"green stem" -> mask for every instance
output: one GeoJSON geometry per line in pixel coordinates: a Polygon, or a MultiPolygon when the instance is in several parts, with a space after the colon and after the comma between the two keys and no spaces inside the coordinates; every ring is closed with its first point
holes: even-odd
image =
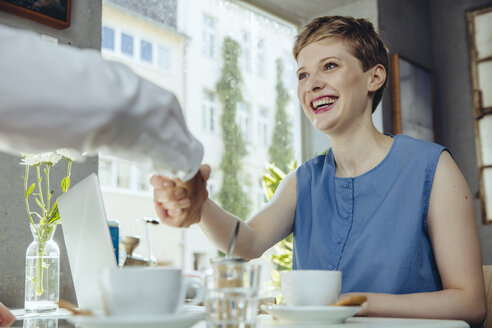
{"type": "Polygon", "coordinates": [[[28,189],[28,182],[29,170],[30,166],[28,165],[26,165],[25,175],[24,180],[24,184],[25,200],[27,213],[31,223],[34,227],[34,222],[31,215],[28,199],[27,193],[28,189]]]}
{"type": "Polygon", "coordinates": [[[43,285],[43,259],[45,243],[40,240],[39,240],[41,236],[38,236],[38,253],[36,268],[35,279],[35,292],[37,296],[38,296],[42,295],[44,290],[43,285]]]}
{"type": "Polygon", "coordinates": [[[47,164],[46,165],[44,171],[45,171],[46,183],[46,192],[47,198],[46,211],[45,220],[48,220],[48,216],[51,208],[50,203],[51,198],[50,187],[50,169],[51,165],[47,164]]]}
{"type": "Polygon", "coordinates": [[[42,208],[43,213],[43,217],[46,217],[47,214],[46,213],[47,211],[44,202],[43,193],[41,183],[42,180],[41,179],[40,166],[37,166],[37,178],[39,195],[39,199],[44,208],[42,208]]]}

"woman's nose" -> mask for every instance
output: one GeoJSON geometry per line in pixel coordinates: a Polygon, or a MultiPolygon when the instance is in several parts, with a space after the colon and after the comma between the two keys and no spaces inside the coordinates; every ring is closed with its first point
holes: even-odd
{"type": "Polygon", "coordinates": [[[324,82],[319,78],[318,74],[312,74],[312,75],[308,77],[308,80],[306,86],[306,91],[316,91],[322,89],[324,86],[324,82]]]}

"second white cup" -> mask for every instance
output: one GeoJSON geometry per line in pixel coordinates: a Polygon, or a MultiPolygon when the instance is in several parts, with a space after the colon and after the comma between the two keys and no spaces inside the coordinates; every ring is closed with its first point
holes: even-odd
{"type": "Polygon", "coordinates": [[[120,269],[110,268],[103,270],[100,281],[105,309],[108,315],[117,316],[161,315],[178,313],[183,309],[185,293],[189,285],[195,285],[197,292],[197,296],[194,301],[188,304],[193,305],[203,300],[203,286],[198,279],[182,278],[182,270],[178,268],[161,268],[129,267],[120,269]]]}
{"type": "Polygon", "coordinates": [[[342,271],[316,270],[294,270],[292,271],[281,271],[281,288],[285,303],[289,306],[327,306],[331,305],[337,301],[341,291],[342,271]]]}

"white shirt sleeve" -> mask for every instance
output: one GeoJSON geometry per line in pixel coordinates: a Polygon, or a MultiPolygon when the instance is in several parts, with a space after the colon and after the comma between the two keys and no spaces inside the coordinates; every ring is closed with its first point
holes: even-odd
{"type": "Polygon", "coordinates": [[[0,149],[13,153],[17,151],[32,152],[50,151],[60,148],[65,148],[92,153],[100,151],[137,162],[147,170],[187,180],[197,172],[203,157],[203,145],[188,131],[179,103],[174,95],[139,77],[125,65],[104,60],[97,50],[82,50],[63,45],[55,46],[41,40],[36,34],[0,25],[0,149]]]}

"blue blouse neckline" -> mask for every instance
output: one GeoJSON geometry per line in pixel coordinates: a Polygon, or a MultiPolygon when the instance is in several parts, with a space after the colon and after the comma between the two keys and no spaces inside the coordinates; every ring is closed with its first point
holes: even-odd
{"type": "Polygon", "coordinates": [[[329,158],[328,159],[329,163],[334,169],[334,175],[335,179],[340,180],[351,180],[358,179],[370,174],[376,170],[384,164],[390,157],[393,152],[397,142],[399,139],[400,135],[397,135],[385,134],[388,135],[394,139],[390,148],[390,149],[386,155],[376,166],[369,170],[357,176],[353,177],[339,177],[335,175],[336,170],[336,166],[332,149],[331,148],[328,154],[329,158]]]}

